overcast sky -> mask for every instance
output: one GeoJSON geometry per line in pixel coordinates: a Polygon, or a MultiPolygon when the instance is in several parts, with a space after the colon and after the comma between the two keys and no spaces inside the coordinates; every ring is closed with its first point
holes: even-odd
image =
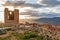
{"type": "Polygon", "coordinates": [[[60,17],[60,0],[0,0],[0,20],[4,20],[4,8],[8,7],[10,9],[15,9],[13,8],[18,9],[19,9],[19,10],[20,15],[24,15],[22,16],[26,15],[24,16],[26,17],[30,18],[29,17],[32,19],[36,19],[44,17],[49,18],[56,17],[60,17]],[[21,14],[21,12],[22,12],[22,13],[21,14]]]}

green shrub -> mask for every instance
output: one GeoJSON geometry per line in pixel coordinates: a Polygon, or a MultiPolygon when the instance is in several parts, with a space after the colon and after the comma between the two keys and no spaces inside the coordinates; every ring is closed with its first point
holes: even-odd
{"type": "Polygon", "coordinates": [[[41,35],[40,37],[39,35],[35,33],[28,32],[26,33],[22,36],[22,40],[30,40],[32,39],[35,40],[33,39],[38,40],[44,40],[44,36],[41,35]]]}

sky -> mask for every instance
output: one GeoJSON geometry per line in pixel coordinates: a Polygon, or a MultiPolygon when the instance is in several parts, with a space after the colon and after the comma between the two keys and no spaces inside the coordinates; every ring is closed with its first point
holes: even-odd
{"type": "Polygon", "coordinates": [[[19,19],[36,19],[43,18],[47,18],[60,17],[60,0],[0,0],[0,21],[4,21],[4,10],[5,8],[9,8],[9,10],[19,9],[19,19]]]}

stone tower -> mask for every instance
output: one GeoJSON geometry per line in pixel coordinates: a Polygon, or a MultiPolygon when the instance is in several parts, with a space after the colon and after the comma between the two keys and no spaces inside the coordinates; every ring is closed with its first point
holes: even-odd
{"type": "Polygon", "coordinates": [[[4,16],[5,20],[3,21],[5,21],[5,25],[14,26],[19,25],[19,10],[18,9],[14,9],[14,11],[8,10],[8,8],[5,8],[4,12],[4,16]]]}

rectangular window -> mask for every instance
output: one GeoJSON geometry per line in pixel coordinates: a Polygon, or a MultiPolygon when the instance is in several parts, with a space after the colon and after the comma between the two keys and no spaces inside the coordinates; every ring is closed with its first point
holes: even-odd
{"type": "Polygon", "coordinates": [[[14,20],[14,13],[12,12],[10,12],[8,18],[10,20],[14,20]]]}

